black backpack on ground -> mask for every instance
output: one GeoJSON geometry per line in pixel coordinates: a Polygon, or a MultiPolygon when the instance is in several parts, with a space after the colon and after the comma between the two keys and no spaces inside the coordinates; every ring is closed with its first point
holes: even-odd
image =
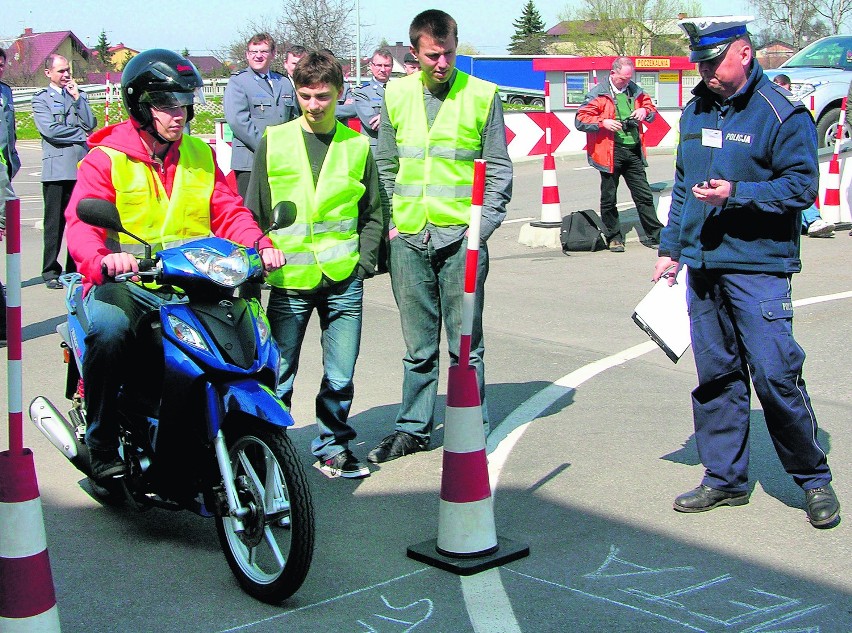
{"type": "Polygon", "coordinates": [[[560,237],[563,252],[576,251],[592,252],[607,249],[604,233],[605,230],[601,220],[597,213],[591,208],[570,213],[562,218],[560,237]]]}

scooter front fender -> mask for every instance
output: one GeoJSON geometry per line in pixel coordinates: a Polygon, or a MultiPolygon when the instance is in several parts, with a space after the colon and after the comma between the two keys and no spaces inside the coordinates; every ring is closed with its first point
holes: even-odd
{"type": "MultiPolygon", "coordinates": [[[[294,425],[294,421],[285,405],[276,395],[274,391],[265,385],[255,380],[247,379],[230,382],[225,384],[221,393],[225,414],[241,412],[276,426],[287,427],[294,425]]],[[[211,429],[214,435],[219,429],[211,429]]]]}

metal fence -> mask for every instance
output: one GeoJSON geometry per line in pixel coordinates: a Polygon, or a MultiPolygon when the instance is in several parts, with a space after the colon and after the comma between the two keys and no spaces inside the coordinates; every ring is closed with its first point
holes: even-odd
{"type": "MultiPolygon", "coordinates": [[[[103,84],[94,84],[80,85],[80,90],[85,92],[91,103],[104,103],[110,91],[110,102],[120,101],[121,97],[120,90],[120,84],[110,83],[109,85],[103,84]]],[[[31,111],[31,101],[33,94],[42,89],[41,87],[18,87],[12,89],[14,106],[17,111],[31,111]]],[[[203,91],[205,98],[212,97],[221,97],[228,82],[228,78],[204,79],[203,91]]],[[[202,110],[207,106],[200,106],[202,110]]]]}

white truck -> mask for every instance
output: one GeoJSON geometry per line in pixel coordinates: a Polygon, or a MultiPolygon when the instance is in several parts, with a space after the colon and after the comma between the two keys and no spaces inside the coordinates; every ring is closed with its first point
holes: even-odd
{"type": "MultiPolygon", "coordinates": [[[[785,74],[791,79],[791,92],[810,108],[817,124],[818,144],[820,148],[833,145],[839,120],[842,99],[848,95],[852,78],[852,35],[835,35],[817,40],[797,53],[778,68],[765,71],[771,79],[780,74],[785,74]]],[[[844,138],[850,138],[849,128],[850,114],[847,112],[847,122],[844,128],[844,138]]]]}

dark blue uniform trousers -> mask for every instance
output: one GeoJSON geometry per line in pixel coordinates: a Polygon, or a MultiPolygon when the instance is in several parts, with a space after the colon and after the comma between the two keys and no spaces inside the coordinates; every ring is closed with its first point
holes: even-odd
{"type": "Polygon", "coordinates": [[[696,440],[699,456],[706,469],[703,484],[713,488],[734,492],[746,491],[748,487],[750,396],[749,377],[762,406],[768,430],[782,465],[798,485],[807,490],[825,485],[832,480],[826,457],[817,440],[817,421],[801,375],[805,354],[793,337],[791,288],[789,275],[698,270],[688,269],[688,298],[692,342],[699,383],[692,396],[696,440]]]}

